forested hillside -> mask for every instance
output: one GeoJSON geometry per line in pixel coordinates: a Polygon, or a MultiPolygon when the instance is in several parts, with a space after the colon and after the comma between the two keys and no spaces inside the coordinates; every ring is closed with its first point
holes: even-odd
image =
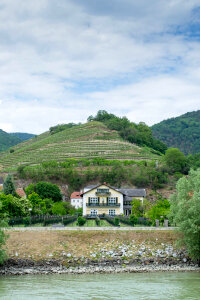
{"type": "Polygon", "coordinates": [[[190,112],[175,118],[170,118],[152,126],[152,130],[154,137],[166,143],[168,147],[177,147],[186,154],[192,154],[200,152],[200,110],[196,111],[190,112]]]}
{"type": "Polygon", "coordinates": [[[20,137],[21,142],[29,139],[35,136],[34,134],[26,133],[16,132],[12,132],[14,133],[9,133],[9,135],[18,137],[19,139],[20,137]]]}
{"type": "Polygon", "coordinates": [[[0,151],[3,151],[21,142],[21,139],[20,138],[16,136],[12,136],[7,133],[4,131],[0,129],[0,151]]]}

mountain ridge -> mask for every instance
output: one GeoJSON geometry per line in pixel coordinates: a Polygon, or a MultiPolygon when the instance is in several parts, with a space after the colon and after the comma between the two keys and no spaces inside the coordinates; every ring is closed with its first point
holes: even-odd
{"type": "Polygon", "coordinates": [[[173,147],[178,148],[185,154],[194,154],[200,152],[200,110],[188,112],[180,116],[174,118],[170,118],[162,121],[156,124],[151,127],[154,137],[164,142],[169,147],[173,147]]]}

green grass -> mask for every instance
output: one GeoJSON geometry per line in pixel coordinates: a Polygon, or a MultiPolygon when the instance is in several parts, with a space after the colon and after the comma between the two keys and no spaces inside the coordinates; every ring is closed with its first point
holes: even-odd
{"type": "Polygon", "coordinates": [[[150,149],[146,147],[142,148],[134,144],[129,143],[123,140],[116,131],[109,130],[104,124],[97,122],[90,122],[82,125],[73,127],[52,135],[48,131],[38,136],[12,147],[14,150],[13,154],[8,151],[1,153],[0,162],[0,168],[4,169],[14,170],[21,165],[31,165],[38,164],[42,162],[54,160],[59,161],[63,161],[68,158],[92,158],[117,159],[124,160],[128,159],[139,160],[147,160],[156,159],[159,157],[152,153],[150,149]]]}
{"type": "MultiPolygon", "coordinates": [[[[83,227],[99,227],[96,224],[95,220],[93,219],[88,219],[84,225],[83,227]]],[[[110,225],[106,220],[100,220],[100,227],[112,227],[111,223],[110,225]]],[[[72,223],[68,225],[66,226],[68,227],[78,227],[77,222],[78,221],[76,221],[72,223]]]]}

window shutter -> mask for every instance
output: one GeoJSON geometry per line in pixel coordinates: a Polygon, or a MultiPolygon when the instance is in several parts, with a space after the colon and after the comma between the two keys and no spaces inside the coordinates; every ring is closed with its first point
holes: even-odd
{"type": "Polygon", "coordinates": [[[98,204],[100,201],[100,197],[98,197],[98,204]]]}
{"type": "Polygon", "coordinates": [[[118,202],[118,197],[116,197],[116,205],[118,202]]]}
{"type": "Polygon", "coordinates": [[[106,198],[107,200],[107,206],[108,204],[108,197],[106,198]]]}
{"type": "Polygon", "coordinates": [[[90,197],[88,197],[88,203],[90,203],[90,197]]]}

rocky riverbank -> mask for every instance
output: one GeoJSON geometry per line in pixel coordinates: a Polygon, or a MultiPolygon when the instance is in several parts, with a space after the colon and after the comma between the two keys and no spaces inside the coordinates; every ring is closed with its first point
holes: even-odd
{"type": "Polygon", "coordinates": [[[83,262],[76,260],[71,260],[63,262],[58,260],[38,261],[27,260],[19,259],[10,259],[5,262],[3,266],[0,267],[0,275],[20,275],[31,274],[29,275],[38,274],[84,274],[107,273],[120,273],[125,272],[129,273],[146,272],[156,272],[177,271],[175,272],[193,271],[200,272],[200,267],[196,264],[189,260],[185,261],[170,259],[140,259],[124,260],[120,259],[98,260],[91,260],[87,259],[83,262]]]}
{"type": "Polygon", "coordinates": [[[141,231],[132,232],[128,231],[102,232],[94,231],[78,232],[74,231],[70,232],[35,232],[31,231],[29,232],[10,232],[7,244],[7,251],[9,259],[0,268],[0,275],[44,274],[57,273],[81,274],[86,273],[95,273],[142,272],[165,271],[199,271],[200,269],[196,264],[191,261],[186,250],[177,248],[176,243],[176,233],[171,231],[167,232],[155,231],[157,232],[141,231]]]}

